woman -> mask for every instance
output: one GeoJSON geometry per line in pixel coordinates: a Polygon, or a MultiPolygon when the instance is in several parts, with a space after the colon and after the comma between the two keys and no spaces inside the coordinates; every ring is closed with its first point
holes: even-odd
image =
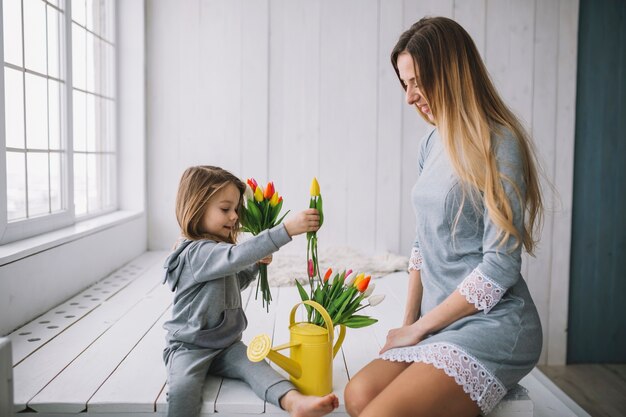
{"type": "Polygon", "coordinates": [[[527,134],[496,92],[472,39],[464,29],[450,18],[423,18],[401,35],[391,55],[392,64],[406,92],[406,100],[434,128],[421,142],[418,161],[419,176],[411,195],[417,219],[416,237],[409,265],[409,284],[403,326],[390,331],[380,356],[355,375],[346,388],[345,396],[346,408],[351,416],[472,416],[489,413],[511,388],[536,365],[541,351],[542,333],[539,318],[525,282],[520,273],[522,248],[532,254],[542,207],[534,156],[527,134]]]}

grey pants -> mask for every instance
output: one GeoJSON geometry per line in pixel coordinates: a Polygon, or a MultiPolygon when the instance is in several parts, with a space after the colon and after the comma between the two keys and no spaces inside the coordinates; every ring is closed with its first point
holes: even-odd
{"type": "Polygon", "coordinates": [[[279,407],[280,398],[295,387],[281,375],[271,368],[266,361],[256,362],[249,361],[246,353],[247,347],[243,342],[239,341],[224,349],[209,349],[183,343],[173,343],[164,349],[164,359],[168,373],[168,417],[192,417],[200,415],[202,404],[202,393],[205,379],[208,374],[242,380],[248,384],[259,397],[279,407]]]}

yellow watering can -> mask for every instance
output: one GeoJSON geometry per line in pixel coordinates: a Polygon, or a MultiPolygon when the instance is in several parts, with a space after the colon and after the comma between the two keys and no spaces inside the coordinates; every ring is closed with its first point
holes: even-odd
{"type": "Polygon", "coordinates": [[[270,337],[266,334],[257,335],[250,343],[247,350],[247,357],[254,362],[258,362],[267,357],[276,364],[290,374],[290,379],[300,392],[306,395],[322,396],[332,392],[332,361],[341,346],[345,336],[345,326],[341,325],[338,337],[333,347],[334,332],[326,329],[333,329],[331,318],[323,306],[314,301],[308,300],[293,306],[290,315],[290,342],[273,348],[271,346],[270,337]],[[326,324],[325,328],[306,322],[295,323],[295,313],[298,307],[303,304],[311,306],[320,313],[326,324]],[[290,358],[277,352],[290,347],[290,358]]]}

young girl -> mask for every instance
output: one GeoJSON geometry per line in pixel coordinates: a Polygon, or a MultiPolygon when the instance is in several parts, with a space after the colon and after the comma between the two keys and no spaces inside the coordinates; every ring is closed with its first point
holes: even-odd
{"type": "Polygon", "coordinates": [[[171,320],[165,323],[167,345],[163,352],[168,374],[168,417],[197,417],[201,412],[203,384],[207,374],[240,379],[248,383],[259,397],[290,412],[292,416],[323,416],[338,406],[338,399],[333,393],[323,397],[304,396],[288,381],[270,367],[265,361],[254,363],[248,360],[245,346],[241,341],[241,335],[247,324],[241,301],[240,291],[248,286],[254,279],[258,270],[257,262],[270,263],[271,254],[290,241],[292,236],[319,229],[319,215],[315,209],[304,210],[283,223],[240,244],[236,244],[245,186],[238,178],[221,168],[209,166],[188,167],[181,178],[176,203],[176,216],[184,238],[165,261],[165,281],[175,293],[171,320]]]}

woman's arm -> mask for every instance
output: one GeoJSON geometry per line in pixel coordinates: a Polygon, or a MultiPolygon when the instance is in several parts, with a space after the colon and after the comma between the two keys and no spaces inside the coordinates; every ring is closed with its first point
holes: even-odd
{"type": "Polygon", "coordinates": [[[386,342],[380,352],[381,354],[387,350],[392,348],[413,345],[417,344],[428,335],[444,328],[457,320],[475,313],[479,310],[474,307],[457,289],[450,295],[443,302],[412,324],[396,329],[392,329],[388,334],[386,342]]]}
{"type": "Polygon", "coordinates": [[[403,326],[408,326],[413,324],[419,319],[420,315],[422,297],[423,289],[421,281],[421,275],[419,270],[410,270],[409,275],[408,290],[407,294],[406,305],[403,323],[403,326]]]}

